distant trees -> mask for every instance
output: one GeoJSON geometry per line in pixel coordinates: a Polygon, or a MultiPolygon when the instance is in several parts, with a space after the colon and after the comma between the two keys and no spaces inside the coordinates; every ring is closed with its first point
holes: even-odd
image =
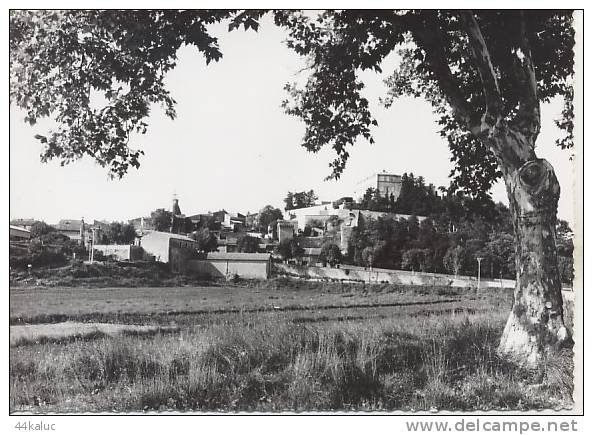
{"type": "Polygon", "coordinates": [[[395,221],[394,219],[381,217],[377,219],[360,220],[358,227],[353,229],[350,238],[347,259],[357,265],[363,266],[393,268],[399,268],[400,264],[400,259],[397,254],[393,255],[396,247],[404,245],[407,241],[407,227],[404,220],[400,221],[395,221]],[[401,240],[402,236],[405,240],[401,240]]]}
{"type": "Polygon", "coordinates": [[[9,264],[11,268],[27,270],[29,265],[33,267],[45,266],[54,267],[61,266],[65,264],[67,260],[67,254],[71,255],[71,251],[64,246],[50,246],[42,244],[38,239],[30,243],[24,252],[17,251],[12,245],[9,249],[9,264]]]}
{"type": "Polygon", "coordinates": [[[197,242],[197,251],[204,253],[211,252],[216,250],[218,244],[217,239],[214,234],[210,232],[209,228],[201,228],[191,234],[191,238],[197,242]]]}
{"type": "Polygon", "coordinates": [[[408,270],[426,272],[429,270],[429,265],[430,249],[422,249],[415,248],[404,251],[402,255],[401,269],[408,270]]]}
{"type": "Polygon", "coordinates": [[[31,239],[26,248],[9,246],[9,263],[10,267],[27,270],[29,263],[34,267],[44,266],[45,267],[56,267],[64,265],[68,259],[72,257],[74,253],[82,260],[86,252],[85,248],[76,241],[72,240],[68,237],[56,231],[49,230],[45,225],[37,225],[36,236],[31,239]]]}
{"type": "MultiPolygon", "coordinates": [[[[190,234],[195,228],[194,224],[190,218],[179,216],[175,216],[171,211],[161,208],[151,212],[151,219],[156,231],[190,234]]],[[[200,222],[200,228],[205,224],[200,222]]]]}
{"type": "Polygon", "coordinates": [[[322,247],[319,259],[323,264],[328,264],[333,267],[342,262],[342,253],[339,247],[334,243],[325,243],[322,247]]]}
{"type": "Polygon", "coordinates": [[[105,235],[108,243],[113,244],[130,244],[135,240],[136,236],[136,232],[134,226],[130,224],[119,222],[112,222],[107,230],[105,235]]]}
{"type": "Polygon", "coordinates": [[[283,214],[281,210],[270,205],[267,205],[259,211],[258,222],[258,230],[263,233],[267,233],[269,225],[273,222],[283,219],[283,214]]]}
{"type": "Polygon", "coordinates": [[[373,268],[377,262],[377,258],[381,256],[380,255],[382,250],[382,244],[377,245],[373,245],[367,246],[360,252],[360,262],[364,265],[373,268]]]}
{"type": "Polygon", "coordinates": [[[446,270],[450,273],[456,276],[458,275],[465,257],[465,251],[462,246],[457,245],[455,246],[451,246],[447,251],[443,259],[443,264],[446,270]]]}
{"type": "MultiPolygon", "coordinates": [[[[472,214],[460,215],[456,207],[447,208],[421,221],[413,215],[406,219],[395,219],[389,215],[375,219],[360,219],[358,227],[353,229],[349,240],[348,253],[343,261],[360,266],[467,275],[475,276],[477,272],[477,257],[483,258],[481,266],[481,277],[514,279],[516,274],[515,257],[515,243],[509,211],[503,204],[493,204],[487,217],[483,216],[477,211],[472,214]]],[[[572,233],[567,223],[559,220],[557,232],[558,265],[563,282],[570,283],[572,279],[572,233]]]]}
{"type": "Polygon", "coordinates": [[[405,172],[402,176],[402,185],[400,194],[394,205],[396,212],[404,214],[414,214],[424,216],[428,216],[441,210],[441,202],[434,186],[430,184],[427,186],[422,176],[416,177],[411,172],[408,176],[405,172]]]}
{"type": "Polygon", "coordinates": [[[173,218],[173,214],[169,211],[161,208],[151,212],[151,218],[154,226],[157,231],[170,231],[172,223],[173,218]]]}
{"type": "Polygon", "coordinates": [[[77,246],[79,246],[78,242],[72,240],[67,236],[63,234],[56,231],[52,231],[33,238],[32,239],[33,242],[38,242],[45,245],[67,245],[71,244],[77,246]]]}
{"type": "Polygon", "coordinates": [[[56,231],[56,229],[52,226],[48,224],[43,221],[35,221],[31,226],[30,230],[31,234],[31,238],[36,238],[56,231]]]}
{"type": "Polygon", "coordinates": [[[294,258],[300,258],[304,253],[304,249],[301,247],[296,239],[290,239],[288,240],[284,240],[280,242],[276,248],[277,254],[281,256],[284,261],[294,258]]]}
{"type": "Polygon", "coordinates": [[[512,277],[516,275],[515,250],[515,241],[514,236],[510,233],[502,231],[493,231],[488,234],[488,240],[481,252],[477,253],[475,256],[479,256],[485,258],[485,272],[494,278],[499,277],[512,277]]]}
{"type": "Polygon", "coordinates": [[[289,210],[307,207],[313,206],[317,200],[319,198],[312,189],[308,191],[296,192],[288,192],[286,198],[284,199],[285,205],[285,210],[289,210]]]}

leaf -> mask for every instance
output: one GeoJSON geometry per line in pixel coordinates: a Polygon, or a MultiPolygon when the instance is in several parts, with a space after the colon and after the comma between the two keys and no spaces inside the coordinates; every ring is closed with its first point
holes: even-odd
{"type": "Polygon", "coordinates": [[[38,140],[42,143],[46,144],[48,142],[47,137],[39,134],[37,134],[33,137],[38,140]]]}

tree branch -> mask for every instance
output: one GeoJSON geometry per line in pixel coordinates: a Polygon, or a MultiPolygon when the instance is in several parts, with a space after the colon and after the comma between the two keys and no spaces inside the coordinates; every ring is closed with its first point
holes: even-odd
{"type": "Polygon", "coordinates": [[[502,106],[502,99],[498,82],[498,79],[491,60],[489,51],[478,24],[474,16],[472,11],[465,11],[460,14],[469,40],[472,56],[478,70],[482,83],[484,93],[486,109],[482,118],[482,134],[486,133],[494,128],[498,123],[501,118],[502,106]]]}
{"type": "Polygon", "coordinates": [[[427,63],[446,99],[453,111],[453,116],[468,128],[468,130],[475,134],[479,133],[480,121],[475,119],[475,115],[464,95],[463,95],[455,77],[454,77],[444,54],[445,51],[443,46],[444,36],[440,28],[429,27],[424,23],[415,27],[412,33],[417,45],[424,50],[427,63]]]}
{"type": "Polygon", "coordinates": [[[521,89],[524,90],[522,98],[519,99],[519,106],[517,116],[514,122],[517,128],[529,136],[534,143],[539,133],[541,124],[540,119],[540,107],[537,92],[537,85],[530,44],[524,12],[520,10],[520,30],[519,43],[520,51],[518,50],[516,54],[521,66],[518,72],[519,79],[522,83],[521,89]]]}

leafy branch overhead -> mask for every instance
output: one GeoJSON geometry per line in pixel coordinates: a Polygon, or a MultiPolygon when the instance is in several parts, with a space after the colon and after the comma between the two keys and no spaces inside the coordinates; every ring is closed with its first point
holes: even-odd
{"type": "Polygon", "coordinates": [[[41,118],[52,116],[58,127],[47,136],[37,135],[44,147],[42,161],[58,158],[64,165],[87,154],[103,166],[107,166],[111,174],[121,178],[131,166],[138,168],[141,150],[128,147],[131,133],[145,133],[151,105],[156,102],[163,107],[168,118],[175,118],[175,102],[163,84],[166,73],[176,66],[176,52],[183,45],[193,45],[204,55],[206,62],[217,61],[222,57],[216,38],[208,34],[207,26],[225,18],[242,17],[231,11],[77,11],[13,11],[10,16],[10,95],[12,101],[27,112],[26,121],[33,125],[41,118]],[[102,108],[97,108],[96,100],[106,101],[102,108]]]}
{"type": "MultiPolygon", "coordinates": [[[[482,11],[472,14],[449,11],[381,11],[347,10],[322,12],[315,16],[296,11],[272,11],[275,24],[288,31],[287,46],[308,59],[311,72],[304,87],[287,84],[288,99],[282,103],[286,112],[303,120],[306,128],[302,146],[313,152],[330,145],[337,156],[330,165],[333,177],[341,176],[349,156],[349,150],[360,138],[373,142],[371,127],[377,124],[372,116],[359,73],[362,69],[380,72],[383,59],[396,50],[401,60],[398,69],[389,75],[387,105],[400,95],[420,96],[430,102],[440,119],[441,133],[448,140],[456,166],[453,172],[454,185],[469,192],[486,192],[499,174],[493,154],[478,138],[485,115],[530,129],[521,114],[528,108],[522,102],[531,101],[531,109],[559,94],[571,102],[572,48],[575,40],[570,11],[482,11]],[[481,44],[487,48],[489,63],[482,68],[475,55],[481,44]],[[484,77],[495,77],[492,87],[486,87],[484,77]]],[[[64,165],[87,154],[119,178],[132,167],[139,167],[142,150],[130,147],[130,136],[145,133],[152,104],[160,104],[168,117],[175,118],[175,102],[164,85],[165,75],[176,66],[178,49],[184,45],[196,46],[208,63],[222,58],[217,38],[209,33],[209,25],[227,21],[229,31],[242,28],[257,31],[266,10],[234,11],[158,11],[12,11],[10,17],[10,101],[26,111],[26,121],[33,125],[43,116],[55,119],[57,128],[36,138],[44,145],[42,160],[59,159],[64,165]]],[[[572,106],[567,105],[559,125],[568,135],[559,143],[564,148],[572,146],[572,106]]]]}
{"type": "MultiPolygon", "coordinates": [[[[400,58],[399,67],[385,80],[389,90],[384,102],[388,107],[397,98],[404,95],[424,98],[429,102],[440,119],[441,135],[448,140],[455,166],[452,187],[478,196],[486,195],[492,184],[501,174],[493,151],[484,141],[496,126],[505,125],[528,135],[533,144],[539,132],[539,101],[547,102],[556,96],[565,97],[569,101],[572,90],[574,30],[571,11],[480,11],[474,14],[455,11],[342,11],[322,14],[316,21],[304,15],[293,16],[282,23],[290,29],[289,46],[312,59],[312,73],[304,89],[288,88],[293,98],[293,106],[285,105],[289,112],[304,120],[307,126],[304,144],[312,152],[330,143],[338,155],[332,164],[334,176],[339,176],[349,156],[348,147],[360,137],[371,140],[369,128],[373,123],[367,103],[361,96],[362,84],[356,81],[358,71],[368,69],[380,71],[382,60],[395,50],[400,58]]],[[[572,110],[566,108],[561,126],[570,134],[561,142],[566,148],[571,146],[572,110]]]]}

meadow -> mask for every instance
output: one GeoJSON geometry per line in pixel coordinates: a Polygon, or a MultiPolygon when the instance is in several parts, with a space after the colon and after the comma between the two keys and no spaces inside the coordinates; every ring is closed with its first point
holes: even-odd
{"type": "Polygon", "coordinates": [[[498,289],[464,289],[306,282],[277,278],[266,282],[202,287],[150,288],[10,288],[10,335],[16,335],[19,328],[29,328],[26,336],[11,337],[10,358],[10,411],[41,413],[50,412],[239,411],[269,411],[518,410],[571,407],[572,403],[572,355],[565,354],[544,363],[537,373],[527,372],[496,356],[496,348],[512,301],[511,291],[498,289]],[[54,334],[63,325],[68,325],[68,332],[54,334]]]}

